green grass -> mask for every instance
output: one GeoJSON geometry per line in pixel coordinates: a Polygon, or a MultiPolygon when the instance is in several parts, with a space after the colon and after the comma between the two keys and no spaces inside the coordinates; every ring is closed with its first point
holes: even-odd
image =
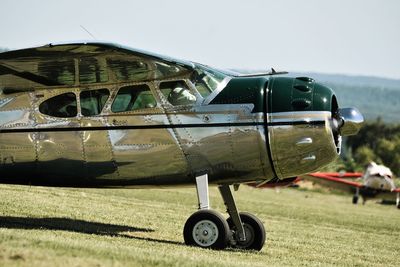
{"type": "MultiPolygon", "coordinates": [[[[74,189],[0,185],[0,266],[267,266],[316,266],[338,265],[343,266],[398,266],[400,249],[400,212],[392,205],[381,205],[372,200],[364,206],[351,204],[351,196],[337,195],[291,189],[285,189],[277,193],[273,190],[261,190],[242,186],[235,196],[239,209],[256,214],[264,223],[267,230],[267,241],[262,251],[258,252],[229,249],[224,251],[216,251],[187,246],[183,244],[182,229],[187,218],[197,209],[197,198],[194,188],[166,189],[74,189]]],[[[211,187],[210,196],[212,207],[221,212],[225,210],[217,189],[211,187]]]]}

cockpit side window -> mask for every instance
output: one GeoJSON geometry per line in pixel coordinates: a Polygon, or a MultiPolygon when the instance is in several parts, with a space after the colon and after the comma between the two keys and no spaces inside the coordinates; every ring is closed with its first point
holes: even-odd
{"type": "Polygon", "coordinates": [[[171,82],[162,82],[160,85],[160,89],[162,93],[172,105],[176,106],[179,105],[190,105],[195,103],[196,101],[196,96],[192,94],[188,87],[184,81],[173,81],[171,82]]]}
{"type": "Polygon", "coordinates": [[[97,115],[101,113],[107,100],[110,94],[108,89],[99,89],[98,90],[84,91],[80,93],[80,100],[81,112],[83,116],[92,116],[97,115]]]}
{"type": "Polygon", "coordinates": [[[156,107],[157,103],[150,89],[145,83],[141,85],[137,85],[121,87],[112,105],[111,109],[114,113],[131,111],[143,109],[156,107]]]}
{"type": "Polygon", "coordinates": [[[76,117],[77,115],[77,102],[75,93],[66,93],[50,98],[43,102],[39,106],[39,111],[44,114],[55,117],[65,118],[76,117]]]}

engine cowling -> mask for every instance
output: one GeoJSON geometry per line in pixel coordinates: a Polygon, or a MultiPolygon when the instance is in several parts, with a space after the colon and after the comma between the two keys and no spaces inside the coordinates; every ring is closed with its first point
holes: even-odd
{"type": "Polygon", "coordinates": [[[266,97],[266,126],[268,132],[271,157],[275,170],[276,175],[281,179],[315,171],[333,161],[340,152],[341,142],[341,136],[356,134],[361,126],[364,118],[356,108],[339,109],[336,97],[332,89],[315,82],[312,78],[304,77],[293,78],[283,77],[272,77],[268,83],[266,97]]]}

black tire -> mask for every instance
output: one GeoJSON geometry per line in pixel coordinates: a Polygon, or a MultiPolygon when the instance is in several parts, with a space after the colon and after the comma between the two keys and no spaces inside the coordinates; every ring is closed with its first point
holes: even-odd
{"type": "Polygon", "coordinates": [[[236,229],[231,218],[227,218],[227,222],[231,230],[233,231],[235,240],[236,240],[236,245],[233,246],[241,249],[256,250],[260,251],[263,247],[266,240],[266,234],[264,226],[262,222],[254,215],[250,213],[245,212],[241,212],[239,215],[241,219],[245,232],[247,241],[239,241],[235,235],[236,229]]]}
{"type": "Polygon", "coordinates": [[[353,204],[357,204],[358,202],[358,196],[353,196],[352,202],[353,204]]]}
{"type": "Polygon", "coordinates": [[[224,249],[227,247],[230,235],[230,230],[228,224],[223,216],[219,213],[213,210],[199,210],[193,214],[189,217],[185,224],[183,233],[185,242],[185,244],[192,246],[197,246],[205,248],[218,249],[224,249]]]}

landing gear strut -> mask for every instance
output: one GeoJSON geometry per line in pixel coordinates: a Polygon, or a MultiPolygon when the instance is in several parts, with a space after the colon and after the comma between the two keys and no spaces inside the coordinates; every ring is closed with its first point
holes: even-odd
{"type": "Polygon", "coordinates": [[[359,196],[359,192],[360,190],[357,186],[356,191],[353,197],[352,202],[353,204],[357,204],[358,202],[359,196]]]}
{"type": "Polygon", "coordinates": [[[206,173],[205,175],[196,177],[196,186],[199,204],[199,210],[190,216],[186,222],[183,231],[185,243],[188,245],[199,246],[204,248],[223,249],[229,246],[244,249],[261,250],[265,242],[266,236],[264,227],[261,221],[255,216],[246,212],[239,213],[238,211],[229,185],[220,185],[219,190],[224,201],[227,211],[230,216],[227,220],[218,212],[210,209],[208,193],[208,177],[206,173]]]}

